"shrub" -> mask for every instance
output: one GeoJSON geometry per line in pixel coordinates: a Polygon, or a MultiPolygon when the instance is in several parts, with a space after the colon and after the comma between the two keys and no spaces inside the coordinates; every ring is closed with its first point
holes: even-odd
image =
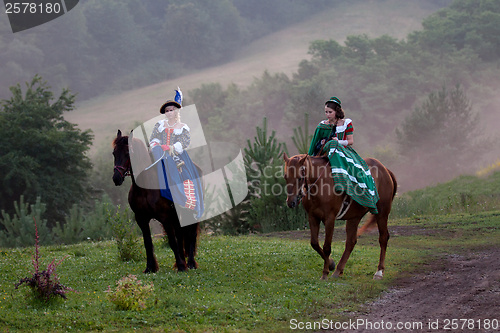
{"type": "Polygon", "coordinates": [[[109,208],[111,205],[109,197],[105,196],[100,201],[96,200],[92,210],[86,211],[85,209],[74,204],[65,218],[65,223],[58,223],[52,230],[53,236],[57,242],[68,244],[74,244],[88,239],[93,240],[100,240],[112,238],[111,237],[112,232],[110,226],[107,222],[109,208]]]}
{"type": "Polygon", "coordinates": [[[46,205],[41,202],[41,198],[37,197],[35,204],[24,203],[24,196],[21,196],[19,202],[14,202],[15,212],[12,217],[2,209],[2,217],[0,220],[0,247],[25,247],[33,245],[33,235],[36,231],[33,222],[34,220],[39,221],[39,225],[37,227],[43,236],[38,240],[43,244],[47,244],[51,242],[51,237],[49,228],[47,226],[47,221],[41,218],[46,209],[46,205]]]}
{"type": "Polygon", "coordinates": [[[14,285],[17,290],[21,285],[26,284],[31,288],[34,298],[41,301],[48,302],[55,297],[59,296],[66,299],[66,291],[74,291],[74,290],[59,283],[59,279],[56,273],[56,269],[66,257],[65,257],[56,263],[55,259],[47,266],[46,270],[40,271],[39,236],[36,221],[34,218],[35,226],[35,251],[32,262],[34,267],[34,271],[31,277],[27,277],[22,279],[14,285]]]}
{"type": "Polygon", "coordinates": [[[108,210],[111,204],[111,200],[108,195],[103,195],[102,200],[96,200],[93,209],[90,214],[86,216],[83,222],[83,234],[82,232],[83,239],[89,239],[98,241],[112,238],[112,232],[111,227],[108,223],[108,210]]]}
{"type": "Polygon", "coordinates": [[[52,228],[52,232],[57,241],[66,244],[74,244],[79,242],[83,240],[82,235],[83,230],[84,210],[76,204],[73,204],[72,208],[69,210],[69,214],[65,218],[65,223],[60,222],[52,228]]]}
{"type": "Polygon", "coordinates": [[[138,311],[146,309],[149,302],[153,297],[154,287],[153,283],[147,284],[143,284],[142,281],[137,279],[137,276],[130,274],[128,276],[124,277],[117,282],[117,286],[115,290],[111,290],[111,286],[108,286],[107,297],[111,302],[115,304],[116,308],[122,310],[133,310],[138,311]]]}
{"type": "Polygon", "coordinates": [[[107,212],[107,221],[110,225],[112,230],[113,236],[117,244],[120,260],[125,261],[139,259],[140,253],[140,244],[139,246],[140,239],[137,230],[137,226],[131,216],[132,214],[130,209],[121,210],[119,204],[114,212],[108,205],[107,212]]]}

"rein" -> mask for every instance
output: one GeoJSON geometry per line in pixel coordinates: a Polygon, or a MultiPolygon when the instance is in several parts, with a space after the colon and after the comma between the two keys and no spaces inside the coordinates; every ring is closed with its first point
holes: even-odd
{"type": "MultiPolygon", "coordinates": [[[[131,176],[131,163],[129,159],[128,162],[126,166],[115,165],[114,168],[114,170],[118,172],[121,176],[121,177],[125,178],[127,176],[131,176]]],[[[150,169],[163,159],[164,159],[167,153],[167,151],[164,151],[163,155],[157,160],[151,164],[151,165],[144,169],[146,171],[150,169]]]]}
{"type": "MultiPolygon", "coordinates": [[[[316,180],[315,182],[310,185],[307,185],[307,180],[305,176],[300,179],[304,181],[303,187],[301,188],[301,192],[299,194],[299,201],[302,201],[303,197],[304,197],[308,194],[310,190],[319,180],[322,176],[324,174],[322,174],[325,168],[323,169],[322,169],[320,174],[316,180]],[[308,188],[307,189],[305,192],[303,188],[304,186],[308,188]]],[[[309,160],[309,158],[307,158],[308,164],[312,165],[312,164],[309,160]]],[[[313,168],[311,167],[312,168],[307,168],[309,169],[313,168]]]]}
{"type": "MultiPolygon", "coordinates": [[[[301,193],[300,198],[300,200],[306,195],[309,193],[310,188],[316,184],[321,177],[322,175],[322,173],[320,173],[320,174],[314,183],[310,186],[307,187],[309,187],[307,191],[305,193],[301,193]]],[[[337,145],[334,151],[332,152],[335,153],[337,151],[339,143],[337,143],[337,145]]],[[[309,158],[307,158],[308,163],[311,165],[313,164],[309,161],[309,158]]],[[[300,179],[302,180],[306,178],[304,177],[300,179]]],[[[324,145],[323,145],[321,149],[323,149],[324,145]]],[[[336,121],[335,125],[335,127],[337,123],[336,121]]],[[[305,191],[300,191],[303,192],[305,191]]],[[[326,146],[326,143],[325,144],[326,146]]]]}
{"type": "Polygon", "coordinates": [[[146,171],[153,167],[155,165],[159,162],[166,156],[167,152],[168,151],[164,151],[162,156],[152,164],[146,168],[144,170],[146,171]]]}

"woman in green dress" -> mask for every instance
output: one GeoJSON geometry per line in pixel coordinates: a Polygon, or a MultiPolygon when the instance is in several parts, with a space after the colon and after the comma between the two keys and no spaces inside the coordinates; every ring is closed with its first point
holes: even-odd
{"type": "Polygon", "coordinates": [[[354,142],[353,135],[354,131],[353,124],[351,119],[345,118],[345,114],[342,108],[340,99],[336,97],[331,97],[325,104],[325,114],[327,119],[320,122],[317,127],[311,143],[308,155],[314,156],[321,155],[326,155],[330,162],[332,173],[335,183],[335,191],[339,193],[345,193],[360,204],[368,208],[372,213],[377,214],[377,209],[376,204],[379,198],[378,193],[371,172],[366,163],[357,153],[352,147],[354,142]]]}

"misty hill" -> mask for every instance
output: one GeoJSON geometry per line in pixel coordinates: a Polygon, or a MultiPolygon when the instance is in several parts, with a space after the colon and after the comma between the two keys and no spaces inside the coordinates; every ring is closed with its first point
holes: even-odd
{"type": "MultiPolygon", "coordinates": [[[[322,109],[325,98],[333,94],[341,97],[346,114],[355,120],[356,136],[356,150],[364,156],[375,156],[381,159],[400,175],[405,190],[449,179],[459,174],[473,171],[498,157],[499,152],[492,143],[499,138],[486,138],[486,134],[496,135],[499,118],[497,89],[500,85],[498,59],[500,48],[500,8],[497,1],[456,0],[449,6],[425,18],[421,30],[412,30],[403,40],[387,34],[373,37],[365,33],[343,36],[334,35],[340,20],[328,20],[318,14],[316,18],[275,34],[278,38],[272,41],[261,40],[267,52],[275,46],[276,53],[242,51],[242,61],[215,68],[206,79],[194,74],[187,94],[197,107],[208,141],[233,141],[243,147],[255,134],[255,127],[260,125],[265,116],[271,128],[277,130],[277,137],[294,149],[291,143],[292,129],[304,125],[304,114],[310,113],[309,132],[324,116],[322,109]],[[314,26],[322,26],[324,35],[309,43],[309,52],[290,73],[283,65],[293,58],[293,52],[303,35],[297,31],[306,31],[314,26]],[[282,71],[272,71],[266,66],[275,58],[282,71]],[[241,71],[255,59],[252,65],[264,71],[241,71]],[[239,80],[238,84],[222,82],[224,75],[228,76],[239,80]],[[243,78],[250,72],[253,77],[250,84],[244,85],[243,78]],[[333,24],[325,30],[324,22],[333,24]]],[[[123,114],[128,109],[130,116],[123,121],[142,121],[151,118],[150,112],[165,99],[165,83],[107,99],[108,107],[118,107],[115,114],[123,114]],[[151,105],[152,99],[150,93],[154,93],[158,101],[151,105]]],[[[365,12],[358,6],[355,11],[364,23],[369,13],[385,20],[383,26],[387,27],[387,17],[399,17],[388,9],[377,12],[383,2],[374,7],[366,3],[365,12]]],[[[104,115],[102,104],[97,103],[84,109],[99,113],[101,120],[104,115]]],[[[373,34],[377,25],[365,28],[373,34]]],[[[102,131],[111,122],[102,122],[102,131]]],[[[174,79],[172,91],[179,81],[174,79]]],[[[356,21],[351,17],[348,23],[352,24],[356,21]]],[[[348,11],[341,11],[348,17],[348,11]]]]}
{"type": "MultiPolygon", "coordinates": [[[[147,120],[156,115],[159,105],[173,94],[173,90],[178,86],[184,89],[185,95],[190,96],[189,92],[205,84],[216,82],[225,87],[232,83],[241,88],[247,87],[266,70],[272,73],[283,73],[290,75],[297,71],[300,60],[309,59],[308,50],[310,42],[319,39],[334,39],[342,42],[348,35],[367,33],[373,37],[386,34],[403,39],[409,32],[420,29],[422,19],[439,8],[434,1],[413,2],[390,0],[391,1],[353,2],[344,2],[289,27],[263,37],[235,51],[234,61],[194,72],[177,78],[112,96],[104,96],[81,103],[77,110],[66,115],[67,120],[78,124],[83,129],[91,128],[95,135],[95,147],[110,140],[117,128],[132,129],[135,122],[147,120]]],[[[262,119],[255,119],[258,124],[262,119]]]]}
{"type": "Polygon", "coordinates": [[[210,1],[196,0],[183,1],[169,0],[151,0],[140,2],[130,0],[114,1],[89,0],[80,2],[71,12],[41,26],[14,34],[10,30],[6,13],[0,20],[0,60],[3,65],[0,69],[0,99],[8,95],[8,88],[16,83],[29,81],[35,74],[39,74],[51,83],[54,88],[69,87],[83,99],[98,96],[105,92],[115,92],[139,87],[192,71],[223,63],[231,60],[238,49],[261,37],[295,23],[300,22],[314,14],[346,0],[319,0],[305,1],[275,0],[271,1],[261,0],[214,0],[210,1]]]}

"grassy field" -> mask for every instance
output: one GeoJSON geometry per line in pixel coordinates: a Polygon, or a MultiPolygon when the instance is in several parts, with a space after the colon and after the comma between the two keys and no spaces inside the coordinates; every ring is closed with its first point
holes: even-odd
{"type": "MultiPolygon", "coordinates": [[[[33,249],[0,249],[0,331],[62,331],[81,330],[205,332],[261,331],[278,332],[290,330],[290,320],[307,321],[319,321],[323,319],[338,321],[350,318],[368,301],[375,298],[399,277],[407,275],[444,253],[454,253],[500,245],[499,211],[474,214],[424,216],[391,221],[392,235],[389,246],[385,279],[381,281],[371,280],[377,264],[379,250],[376,235],[368,235],[361,238],[346,267],[344,276],[336,280],[320,281],[322,265],[320,258],[309,246],[307,231],[282,233],[265,237],[255,235],[242,237],[201,236],[198,257],[200,269],[178,274],[172,270],[173,256],[162,240],[157,240],[156,249],[160,265],[160,272],[149,275],[141,274],[146,262],[119,262],[116,246],[113,242],[85,243],[69,246],[42,247],[41,254],[44,265],[67,256],[57,270],[61,283],[76,290],[68,294],[68,299],[45,304],[32,300],[25,286],[16,291],[13,284],[30,274],[33,249]],[[154,283],[155,291],[152,306],[143,311],[119,311],[106,297],[106,289],[126,274],[136,274],[142,281],[154,283]]],[[[334,258],[337,262],[343,249],[343,232],[339,226],[334,243],[334,258]]]]}
{"type": "MultiPolygon", "coordinates": [[[[336,280],[320,281],[322,262],[310,246],[307,230],[235,237],[201,235],[197,259],[200,267],[185,273],[176,273],[172,268],[173,254],[160,238],[155,245],[160,267],[158,274],[143,275],[145,260],[126,262],[119,261],[115,242],[88,242],[67,246],[50,246],[41,248],[42,268],[55,259],[66,258],[57,269],[61,283],[77,291],[68,293],[68,300],[58,300],[48,304],[33,300],[27,287],[15,290],[14,284],[32,272],[33,248],[0,249],[0,331],[42,332],[85,331],[103,330],[109,331],[224,332],[266,331],[271,332],[289,331],[291,319],[303,322],[326,319],[336,322],[345,321],[363,311],[366,303],[376,298],[400,279],[429,268],[431,263],[449,254],[463,254],[500,247],[500,171],[493,170],[488,176],[461,176],[449,182],[400,195],[396,199],[389,224],[391,236],[386,262],[385,278],[381,281],[371,280],[377,264],[379,252],[377,234],[362,235],[346,267],[344,276],[336,280]],[[108,286],[114,287],[117,281],[128,274],[135,274],[144,282],[154,284],[155,290],[150,307],[143,311],[120,311],[106,298],[108,286]]],[[[337,263],[343,250],[345,234],[342,223],[338,223],[334,236],[333,257],[337,263]]]]}
{"type": "Polygon", "coordinates": [[[500,171],[498,167],[496,169],[492,168],[489,174],[483,176],[467,175],[463,175],[448,182],[398,195],[394,203],[391,213],[393,217],[401,217],[425,215],[439,215],[453,213],[476,213],[484,211],[500,209],[500,171]]]}
{"type": "MultiPolygon", "coordinates": [[[[68,295],[68,300],[46,305],[33,301],[25,295],[27,291],[14,290],[14,282],[27,275],[31,265],[32,249],[2,251],[0,291],[0,330],[62,331],[71,329],[82,330],[112,330],[155,329],[169,331],[269,331],[280,331],[286,328],[290,319],[295,318],[300,319],[335,318],[343,315],[344,311],[355,311],[357,304],[379,294],[396,272],[388,273],[389,279],[384,282],[375,282],[371,280],[377,260],[377,249],[370,245],[360,246],[349,263],[345,278],[324,283],[320,281],[321,263],[306,241],[253,237],[202,237],[198,257],[200,266],[198,270],[185,273],[176,273],[170,269],[173,261],[170,250],[157,245],[157,252],[162,270],[158,274],[142,275],[144,262],[119,262],[114,244],[110,242],[59,247],[43,248],[42,255],[46,260],[70,255],[59,267],[60,282],[79,291],[68,295]],[[116,310],[113,304],[107,300],[105,291],[109,285],[115,285],[116,281],[129,273],[138,274],[140,280],[154,283],[156,304],[141,312],[116,310]]],[[[415,251],[407,250],[403,256],[417,260],[415,251]]],[[[334,250],[340,254],[342,244],[338,243],[334,250]]],[[[391,266],[407,264],[392,262],[391,266]]]]}

